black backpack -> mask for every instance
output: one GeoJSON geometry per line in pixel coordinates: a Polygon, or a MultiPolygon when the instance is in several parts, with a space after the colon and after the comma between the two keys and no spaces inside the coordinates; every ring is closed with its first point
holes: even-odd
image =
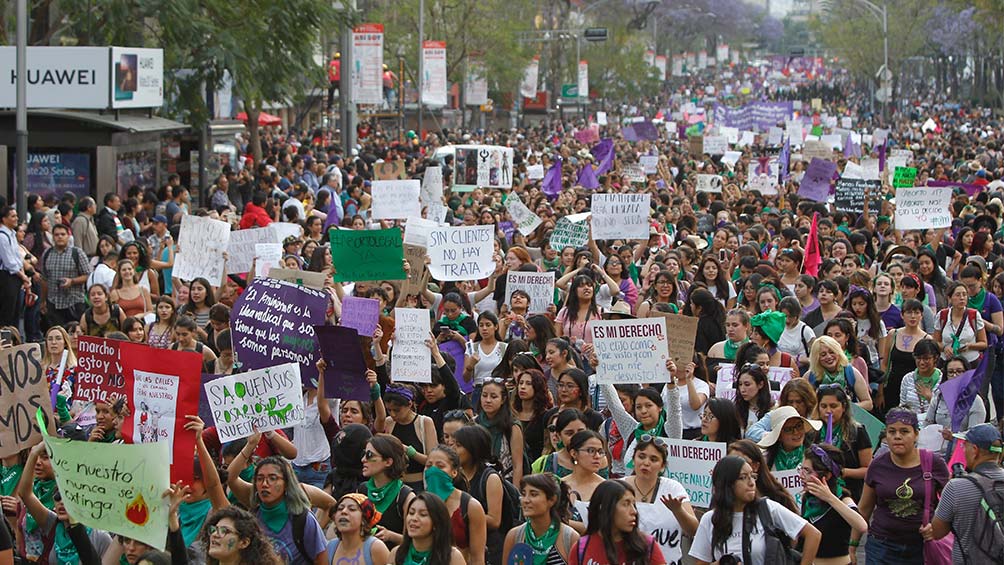
{"type": "Polygon", "coordinates": [[[305,528],[307,520],[307,512],[291,515],[293,540],[298,550],[307,562],[314,562],[314,556],[309,555],[305,547],[304,536],[305,528]]]}
{"type": "MultiPolygon", "coordinates": [[[[523,521],[519,491],[512,483],[501,476],[495,469],[485,468],[481,473],[481,477],[476,485],[472,485],[470,494],[475,497],[478,501],[487,500],[486,492],[488,477],[493,474],[498,476],[501,481],[503,493],[502,500],[502,514],[498,531],[505,533],[523,521]]],[[[487,514],[487,505],[484,510],[487,514]]]]}
{"type": "Polygon", "coordinates": [[[980,490],[981,497],[974,521],[971,527],[971,543],[968,551],[964,544],[957,544],[963,554],[963,558],[966,563],[974,562],[968,553],[974,548],[992,561],[999,563],[1004,562],[1004,479],[993,479],[975,471],[963,476],[980,490]]]}

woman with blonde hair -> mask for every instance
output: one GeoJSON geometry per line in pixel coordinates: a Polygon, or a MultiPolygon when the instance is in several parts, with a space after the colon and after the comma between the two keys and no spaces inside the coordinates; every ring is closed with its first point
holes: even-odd
{"type": "Polygon", "coordinates": [[[140,317],[145,313],[153,310],[150,290],[138,284],[139,276],[135,269],[135,265],[129,259],[120,259],[117,264],[114,287],[111,291],[111,302],[118,305],[124,312],[126,317],[140,317]]]}
{"type": "Polygon", "coordinates": [[[838,383],[860,407],[866,410],[871,410],[872,404],[868,380],[857,369],[850,365],[842,347],[835,339],[825,335],[817,338],[813,343],[810,353],[810,370],[807,376],[808,381],[818,389],[821,385],[838,383]]]}
{"type": "MultiPolygon", "coordinates": [[[[75,394],[77,357],[71,346],[71,338],[64,328],[60,326],[54,326],[46,331],[42,359],[42,366],[50,392],[54,383],[59,382],[59,395],[67,405],[72,402],[75,394]],[[62,374],[60,371],[64,352],[66,356],[65,363],[62,367],[62,374]]],[[[58,418],[62,421],[70,420],[71,415],[62,401],[57,398],[58,418]]]]}

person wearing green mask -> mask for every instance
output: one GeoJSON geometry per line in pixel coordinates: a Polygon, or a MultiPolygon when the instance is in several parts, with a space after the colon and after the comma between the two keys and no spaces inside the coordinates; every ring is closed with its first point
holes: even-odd
{"type": "Polygon", "coordinates": [[[388,561],[400,565],[464,565],[465,561],[461,551],[451,545],[450,516],[445,505],[440,498],[429,492],[422,492],[409,504],[406,517],[406,525],[402,544],[391,551],[388,561]]]}
{"type": "Polygon", "coordinates": [[[453,534],[453,545],[459,548],[466,562],[470,565],[485,565],[488,522],[488,518],[483,507],[475,497],[457,488],[454,484],[462,469],[460,455],[453,449],[444,445],[439,445],[430,453],[424,475],[426,494],[431,493],[444,502],[447,511],[450,517],[449,521],[453,534]]]}
{"type": "Polygon", "coordinates": [[[533,558],[533,565],[545,565],[549,563],[567,563],[570,559],[580,535],[563,521],[568,517],[569,495],[567,486],[563,486],[551,473],[527,475],[520,481],[521,506],[526,523],[512,529],[506,537],[503,554],[506,563],[510,563],[510,555],[515,544],[522,543],[531,546],[533,558]]]}

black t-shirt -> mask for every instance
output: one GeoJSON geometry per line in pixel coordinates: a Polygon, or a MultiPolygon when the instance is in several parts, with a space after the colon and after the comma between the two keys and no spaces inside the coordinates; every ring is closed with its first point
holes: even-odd
{"type": "MultiPolygon", "coordinates": [[[[841,443],[841,449],[844,459],[844,467],[851,469],[860,468],[859,450],[867,448],[873,448],[872,443],[867,431],[863,425],[858,424],[856,430],[851,434],[854,438],[850,444],[845,441],[841,443]]],[[[863,479],[844,478],[847,489],[851,492],[852,498],[859,501],[863,488],[863,479]]]]}
{"type": "Polygon", "coordinates": [[[0,528],[0,553],[2,553],[13,548],[13,543],[11,534],[5,520],[5,522],[0,528]]]}

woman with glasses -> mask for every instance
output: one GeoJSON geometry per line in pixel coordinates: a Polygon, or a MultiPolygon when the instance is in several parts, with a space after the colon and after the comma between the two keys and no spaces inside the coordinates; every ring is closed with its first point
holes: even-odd
{"type": "Polygon", "coordinates": [[[228,506],[212,513],[207,517],[200,535],[201,544],[207,548],[206,565],[242,564],[253,565],[278,565],[282,562],[274,550],[269,538],[265,535],[260,524],[253,514],[237,506],[228,506]]]}
{"type": "Polygon", "coordinates": [[[69,421],[70,413],[65,407],[73,402],[76,390],[77,372],[77,357],[70,345],[70,337],[61,326],[53,326],[45,333],[45,345],[42,356],[42,367],[47,381],[47,390],[51,390],[56,382],[60,382],[59,395],[63,400],[57,403],[57,407],[61,407],[57,415],[60,421],[69,421]],[[66,356],[65,363],[62,362],[64,353],[66,356]]]}
{"type": "Polygon", "coordinates": [[[741,438],[742,434],[739,418],[735,405],[732,401],[724,398],[710,398],[705,405],[701,418],[700,435],[694,439],[698,441],[723,442],[727,445],[741,438]]]}
{"type": "Polygon", "coordinates": [[[492,438],[492,455],[501,467],[503,477],[517,484],[527,470],[524,466],[525,448],[522,427],[519,423],[514,421],[508,390],[503,379],[491,377],[484,382],[481,395],[481,408],[477,417],[477,424],[488,430],[492,438]]]}
{"type": "Polygon", "coordinates": [[[937,343],[931,339],[924,339],[916,344],[913,354],[916,369],[904,375],[900,389],[899,407],[912,410],[920,416],[926,413],[934,393],[942,379],[942,371],[936,367],[940,351],[937,343]]]}
{"type": "Polygon", "coordinates": [[[802,539],[802,563],[813,563],[821,537],[819,530],[795,513],[769,499],[758,499],[757,488],[758,473],[753,471],[749,463],[741,457],[727,456],[716,464],[712,473],[712,494],[710,511],[702,516],[689,554],[701,565],[707,565],[720,562],[724,556],[732,556],[732,563],[741,562],[745,565],[764,565],[766,539],[763,526],[755,512],[749,512],[754,523],[752,528],[748,528],[743,521],[748,509],[752,511],[758,509],[760,505],[766,505],[765,511],[769,513],[774,526],[793,540],[802,539]]]}
{"type": "Polygon", "coordinates": [[[756,480],[757,496],[765,497],[783,506],[796,514],[800,510],[796,505],[795,500],[773,475],[770,471],[765,471],[768,467],[762,449],[750,439],[741,439],[731,444],[728,449],[727,455],[740,457],[746,461],[757,476],[756,480]]]}
{"type": "Polygon", "coordinates": [[[969,307],[969,295],[965,284],[953,282],[946,287],[946,295],[950,306],[939,312],[933,337],[942,350],[941,359],[946,360],[956,355],[962,356],[968,363],[973,364],[988,347],[986,324],[982,316],[977,310],[969,307]]]}
{"type": "Polygon", "coordinates": [[[551,409],[547,415],[551,412],[559,412],[571,408],[581,411],[589,424],[589,429],[598,430],[604,421],[602,414],[592,408],[592,398],[590,394],[590,386],[589,379],[583,371],[575,368],[570,368],[561,372],[557,378],[556,391],[556,407],[551,409]]]}
{"type": "MultiPolygon", "coordinates": [[[[946,457],[951,455],[954,442],[952,427],[952,409],[942,395],[941,385],[950,380],[958,377],[969,370],[969,365],[963,357],[955,356],[947,361],[941,382],[935,387],[926,412],[922,417],[922,427],[934,424],[942,425],[942,438],[949,442],[943,453],[946,457]]],[[[986,402],[982,397],[977,396],[971,407],[967,418],[963,419],[959,431],[963,432],[976,425],[983,423],[986,419],[987,411],[986,402]]]]}
{"type": "Polygon", "coordinates": [[[782,406],[771,412],[771,420],[772,430],[759,441],[758,445],[765,449],[765,457],[769,471],[786,471],[795,470],[802,461],[805,447],[810,444],[815,434],[821,427],[821,422],[804,418],[791,406],[782,406]]]}
{"type": "MultiPolygon", "coordinates": [[[[484,565],[486,561],[486,538],[488,530],[487,516],[483,505],[474,497],[455,485],[464,483],[459,478],[462,468],[461,461],[457,451],[444,445],[439,445],[431,451],[424,474],[426,493],[432,493],[443,502],[450,517],[449,524],[452,532],[453,544],[459,549],[468,563],[474,565],[484,565]]],[[[496,526],[493,530],[497,551],[502,551],[496,526]]]]}
{"type": "Polygon", "coordinates": [[[804,487],[801,515],[822,534],[815,561],[816,565],[845,565],[852,562],[852,554],[856,553],[857,547],[849,545],[852,533],[859,537],[868,531],[867,523],[858,512],[853,498],[841,483],[843,455],[839,449],[828,444],[816,443],[807,448],[804,459],[798,468],[804,487]]]}
{"type": "Polygon", "coordinates": [[[376,537],[392,548],[401,543],[404,526],[404,517],[408,502],[415,497],[412,488],[404,484],[401,478],[406,468],[406,457],[404,447],[396,437],[385,434],[377,434],[367,441],[362,461],[362,476],[368,480],[359,487],[359,492],[365,494],[373,503],[380,516],[376,524],[376,537]]]}
{"type": "MultiPolygon", "coordinates": [[[[535,461],[542,453],[546,430],[545,420],[545,414],[553,406],[543,373],[535,369],[513,371],[516,388],[515,395],[512,402],[512,412],[522,429],[525,444],[524,447],[528,461],[535,461]]],[[[523,471],[528,473],[529,469],[523,471]]]]}
{"type": "MultiPolygon", "coordinates": [[[[808,418],[812,417],[816,409],[817,403],[817,397],[815,389],[806,379],[798,378],[787,381],[781,389],[778,399],[778,406],[792,406],[800,416],[808,418]]],[[[770,412],[753,425],[747,428],[745,437],[755,441],[759,441],[772,430],[770,412]]]]}
{"type": "Polygon", "coordinates": [[[607,466],[607,450],[602,437],[597,432],[590,430],[583,430],[572,437],[566,448],[572,459],[572,473],[562,478],[562,482],[568,485],[572,499],[581,510],[583,503],[588,504],[596,487],[605,480],[598,472],[607,466]]]}
{"type": "Polygon", "coordinates": [[[844,349],[834,338],[824,335],[816,339],[811,347],[810,358],[810,370],[807,377],[810,383],[817,387],[826,384],[835,383],[845,388],[851,398],[863,409],[869,410],[873,407],[867,377],[850,364],[844,349]]]}
{"type": "Polygon", "coordinates": [[[679,300],[678,282],[675,276],[668,270],[658,272],[655,276],[653,283],[645,294],[645,299],[637,305],[636,313],[639,318],[647,317],[653,308],[655,304],[661,303],[672,304],[678,308],[679,300]]]}
{"type": "Polygon", "coordinates": [[[580,411],[576,409],[566,409],[557,412],[556,418],[553,424],[549,425],[548,430],[556,441],[553,452],[544,455],[533,463],[532,468],[534,473],[549,472],[560,478],[570,475],[574,466],[572,457],[566,448],[573,436],[579,432],[589,429],[586,416],[580,411]]]}

